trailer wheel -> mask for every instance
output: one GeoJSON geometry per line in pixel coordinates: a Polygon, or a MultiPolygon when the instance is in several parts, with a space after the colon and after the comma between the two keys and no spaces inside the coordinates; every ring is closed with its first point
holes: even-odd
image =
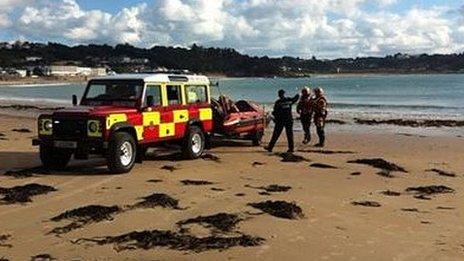
{"type": "Polygon", "coordinates": [[[255,146],[260,146],[262,142],[263,134],[263,132],[259,131],[261,132],[257,132],[253,134],[252,139],[252,145],[255,146]]]}
{"type": "Polygon", "coordinates": [[[40,145],[39,150],[40,157],[43,167],[47,169],[56,170],[60,170],[65,168],[69,162],[71,158],[72,154],[69,150],[61,149],[46,145],[40,145]]]}
{"type": "Polygon", "coordinates": [[[112,136],[109,142],[108,147],[107,160],[108,168],[111,173],[120,174],[129,172],[133,167],[135,163],[137,151],[136,144],[134,138],[129,133],[123,132],[115,132],[112,136]]]}
{"type": "Polygon", "coordinates": [[[188,130],[188,131],[184,139],[184,141],[182,147],[182,153],[184,158],[189,159],[196,159],[200,157],[203,153],[205,146],[205,136],[201,129],[199,127],[195,126],[191,126],[188,130]]]}

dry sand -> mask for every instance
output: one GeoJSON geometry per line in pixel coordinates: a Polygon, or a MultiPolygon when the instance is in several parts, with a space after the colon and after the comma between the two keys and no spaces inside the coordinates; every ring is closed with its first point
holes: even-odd
{"type": "MultiPolygon", "coordinates": [[[[6,188],[33,183],[55,187],[57,191],[32,197],[32,202],[21,204],[0,204],[0,256],[12,260],[28,260],[33,256],[46,253],[60,260],[225,260],[401,260],[464,260],[464,138],[362,134],[330,133],[326,150],[355,152],[327,154],[311,152],[313,147],[300,145],[297,154],[309,160],[296,163],[282,162],[278,155],[266,153],[261,148],[238,142],[223,142],[208,152],[220,158],[218,162],[213,160],[177,161],[175,156],[151,156],[142,164],[138,164],[130,174],[120,175],[107,174],[103,161],[75,162],[67,171],[42,174],[22,179],[2,176],[8,170],[40,166],[36,148],[30,145],[31,137],[35,135],[35,121],[27,118],[0,116],[0,133],[5,134],[0,139],[0,187],[6,188]],[[177,222],[195,217],[222,213],[238,214],[242,219],[231,232],[222,232],[199,225],[183,225],[189,235],[204,237],[212,234],[234,236],[244,234],[265,239],[260,245],[251,247],[233,247],[222,251],[210,250],[199,252],[174,250],[162,247],[145,250],[139,249],[118,251],[115,244],[100,245],[84,241],[74,242],[80,238],[114,236],[134,231],[153,230],[180,231],[177,222]],[[91,222],[60,236],[48,233],[53,229],[71,223],[66,221],[54,222],[49,220],[65,211],[89,205],[117,206],[124,209],[99,222],[91,222]],[[304,218],[286,219],[264,214],[247,204],[268,200],[279,200],[296,203],[303,210],[304,218]],[[154,193],[164,193],[178,200],[178,209],[158,207],[148,208],[130,208],[142,198],[154,193]],[[380,170],[366,165],[352,164],[348,160],[382,158],[404,168],[408,173],[392,172],[393,178],[377,175],[380,170]],[[415,198],[413,192],[406,192],[407,187],[444,185],[454,189],[454,193],[432,195],[429,200],[415,198]],[[289,191],[263,193],[262,187],[274,184],[291,187],[289,191]],[[443,176],[426,170],[434,168],[455,173],[456,177],[443,176]],[[215,184],[197,185],[183,185],[182,180],[210,181],[215,184]],[[370,207],[352,204],[365,201],[377,202],[381,207],[370,207]],[[323,168],[309,167],[313,163],[324,163],[338,168],[323,168]],[[390,196],[380,193],[387,190],[402,193],[398,196],[390,196]],[[11,130],[28,128],[34,133],[19,133],[11,130]]],[[[279,143],[275,151],[286,151],[285,144],[279,143]]]]}

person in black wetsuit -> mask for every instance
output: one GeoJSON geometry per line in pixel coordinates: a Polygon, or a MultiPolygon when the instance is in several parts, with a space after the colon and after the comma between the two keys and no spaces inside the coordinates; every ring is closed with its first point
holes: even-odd
{"type": "Polygon", "coordinates": [[[267,147],[264,148],[271,153],[273,149],[284,127],[285,128],[287,137],[288,145],[288,152],[294,152],[293,128],[292,105],[297,102],[299,98],[299,94],[295,95],[293,98],[285,97],[285,90],[279,90],[278,93],[279,99],[275,103],[274,108],[272,113],[274,117],[275,126],[271,140],[267,147]]]}

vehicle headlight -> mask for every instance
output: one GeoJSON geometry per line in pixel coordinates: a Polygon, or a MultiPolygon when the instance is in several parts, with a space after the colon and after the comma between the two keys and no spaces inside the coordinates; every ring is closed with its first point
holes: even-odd
{"type": "Polygon", "coordinates": [[[100,137],[102,134],[101,122],[98,120],[89,120],[87,125],[88,127],[88,136],[95,137],[100,137]]]}
{"type": "Polygon", "coordinates": [[[44,118],[39,120],[39,134],[42,135],[52,135],[53,126],[52,119],[48,119],[44,118]]]}
{"type": "Polygon", "coordinates": [[[52,121],[45,121],[43,125],[44,126],[44,130],[49,131],[53,129],[53,126],[52,121]]]}

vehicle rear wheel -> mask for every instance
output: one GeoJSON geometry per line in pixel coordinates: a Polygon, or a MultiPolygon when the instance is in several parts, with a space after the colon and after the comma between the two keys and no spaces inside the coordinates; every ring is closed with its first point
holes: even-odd
{"type": "Polygon", "coordinates": [[[257,132],[253,134],[252,139],[252,145],[255,146],[260,146],[262,142],[263,134],[263,132],[257,132]]]}
{"type": "Polygon", "coordinates": [[[182,151],[184,158],[189,159],[195,159],[200,157],[203,153],[205,146],[205,136],[201,129],[199,127],[195,126],[191,126],[188,131],[184,139],[184,141],[182,147],[182,151]]]}
{"type": "Polygon", "coordinates": [[[108,148],[107,159],[108,168],[110,172],[115,174],[126,173],[130,171],[133,167],[135,163],[136,157],[136,146],[134,138],[129,133],[123,132],[115,132],[112,136],[109,142],[108,148]]]}
{"type": "Polygon", "coordinates": [[[73,153],[69,151],[64,149],[55,148],[51,146],[45,145],[40,145],[39,149],[40,157],[43,167],[47,169],[58,170],[64,169],[70,161],[72,154],[73,153]]]}

